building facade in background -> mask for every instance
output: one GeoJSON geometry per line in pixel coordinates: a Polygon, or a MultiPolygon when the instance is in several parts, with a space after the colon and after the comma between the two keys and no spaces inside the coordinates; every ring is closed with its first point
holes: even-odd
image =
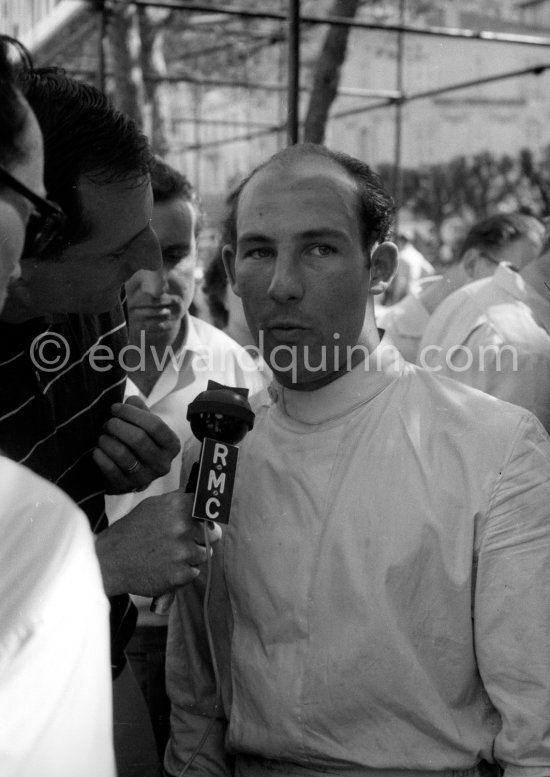
{"type": "MultiPolygon", "coordinates": [[[[188,174],[213,207],[250,168],[285,144],[286,88],[286,46],[284,41],[256,47],[251,55],[243,57],[238,72],[208,71],[208,58],[169,62],[165,73],[179,76],[162,85],[161,99],[166,120],[167,160],[188,174]],[[230,80],[242,85],[230,88],[230,80]]],[[[443,162],[460,155],[471,155],[486,150],[498,155],[516,155],[524,147],[536,154],[550,144],[550,70],[538,76],[517,77],[405,102],[402,109],[401,163],[406,167],[443,162]]],[[[393,161],[395,152],[396,109],[392,106],[360,111],[382,100],[375,91],[395,91],[398,83],[398,34],[372,29],[353,29],[350,33],[347,58],[342,71],[341,93],[333,104],[325,141],[328,145],[368,160],[372,165],[393,161]]],[[[465,82],[550,63],[550,45],[524,45],[412,34],[402,35],[402,86],[406,96],[465,82]]],[[[21,37],[34,53],[37,64],[64,64],[70,72],[97,83],[100,22],[94,4],[79,0],[5,0],[0,3],[0,30],[21,37]]],[[[461,28],[550,38],[550,0],[407,0],[405,22],[410,25],[461,28]]],[[[303,25],[301,114],[306,112],[312,69],[327,26],[303,25]]],[[[398,0],[363,4],[357,19],[390,24],[399,23],[398,0]]],[[[220,24],[220,15],[190,14],[188,32],[220,24]]],[[[253,29],[260,39],[262,28],[284,36],[285,24],[257,19],[253,29]]],[[[326,13],[331,8],[331,0],[303,0],[303,12],[326,13]]],[[[112,88],[108,71],[104,83],[107,91],[112,88]]],[[[277,7],[284,10],[286,1],[280,0],[277,7]]],[[[262,6],[271,11],[273,2],[262,6]]]]}

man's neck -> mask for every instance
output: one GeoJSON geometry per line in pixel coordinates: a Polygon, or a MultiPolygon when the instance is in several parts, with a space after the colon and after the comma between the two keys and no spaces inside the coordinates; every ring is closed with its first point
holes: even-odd
{"type": "Polygon", "coordinates": [[[526,282],[539,294],[544,297],[550,300],[550,256],[546,254],[525,265],[520,274],[526,282]]]}
{"type": "Polygon", "coordinates": [[[12,324],[21,324],[36,318],[43,318],[44,316],[34,309],[31,305],[27,303],[25,293],[17,283],[9,286],[8,291],[8,295],[3,309],[0,314],[0,322],[12,324]]]}
{"type": "Polygon", "coordinates": [[[170,362],[173,354],[177,353],[185,341],[188,329],[187,316],[184,316],[176,333],[170,332],[165,336],[151,338],[145,331],[145,336],[141,339],[141,333],[132,331],[129,340],[129,344],[135,346],[138,350],[132,349],[128,351],[127,363],[130,370],[130,376],[133,382],[145,396],[149,396],[165,369],[170,362]]]}
{"type": "Polygon", "coordinates": [[[317,380],[309,382],[291,383],[286,383],[287,376],[285,373],[285,382],[280,381],[282,385],[291,390],[305,392],[315,391],[322,388],[339,379],[349,372],[359,364],[365,360],[365,353],[359,350],[352,351],[350,360],[345,362],[338,370],[325,374],[317,380]]]}
{"type": "Polygon", "coordinates": [[[430,316],[438,306],[446,297],[472,280],[467,274],[462,264],[459,263],[448,270],[438,282],[431,283],[424,288],[419,295],[419,300],[430,316]]]}

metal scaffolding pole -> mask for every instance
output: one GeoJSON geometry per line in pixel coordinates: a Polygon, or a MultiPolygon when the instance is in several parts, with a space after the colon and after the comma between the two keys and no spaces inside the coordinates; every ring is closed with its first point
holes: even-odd
{"type": "Polygon", "coordinates": [[[300,0],[288,0],[288,87],[287,98],[288,102],[287,109],[287,136],[288,146],[299,142],[299,103],[300,81],[300,0]]]}
{"type": "Polygon", "coordinates": [[[280,132],[286,129],[286,124],[276,125],[271,127],[237,136],[210,141],[197,143],[192,145],[184,145],[183,148],[186,151],[192,151],[201,150],[209,148],[214,148],[250,140],[256,138],[269,135],[280,132]]]}
{"type": "Polygon", "coordinates": [[[404,103],[436,96],[449,92],[486,84],[510,78],[528,75],[539,75],[546,70],[550,68],[550,64],[541,64],[535,66],[492,76],[485,77],[455,84],[445,86],[408,95],[404,94],[400,97],[395,99],[391,98],[382,102],[343,111],[336,113],[331,116],[332,119],[342,118],[374,110],[391,106],[398,100],[404,103]]]}
{"type": "MultiPolygon", "coordinates": [[[[379,30],[389,32],[400,32],[419,35],[465,39],[536,46],[550,46],[550,36],[523,35],[482,30],[428,26],[420,27],[412,25],[398,25],[373,23],[360,20],[352,20],[342,17],[328,15],[323,17],[305,14],[301,16],[301,23],[338,25],[362,29],[379,30]]],[[[179,0],[110,0],[115,3],[132,4],[138,6],[165,8],[174,10],[189,11],[255,18],[275,19],[279,21],[287,19],[287,14],[282,12],[254,11],[244,8],[219,5],[212,6],[204,4],[179,0]]]]}
{"type": "Polygon", "coordinates": [[[193,99],[193,114],[194,124],[193,128],[194,146],[196,153],[194,159],[194,184],[200,192],[201,180],[201,162],[203,145],[201,143],[201,134],[200,123],[202,111],[202,91],[200,85],[194,85],[192,89],[193,99]]]}
{"type": "MultiPolygon", "coordinates": [[[[398,207],[401,199],[402,181],[401,165],[402,157],[403,112],[403,102],[400,96],[395,102],[395,133],[394,166],[393,195],[398,207]]],[[[396,84],[396,90],[401,95],[403,94],[404,72],[404,35],[400,31],[397,36],[396,84]]],[[[405,6],[405,0],[399,0],[399,17],[401,26],[404,22],[405,6]]],[[[398,227],[398,210],[395,219],[395,226],[396,232],[398,227]]]]}
{"type": "MultiPolygon", "coordinates": [[[[137,7],[168,8],[174,10],[259,19],[270,19],[286,23],[288,40],[288,82],[286,86],[288,97],[286,131],[288,144],[298,143],[300,126],[299,118],[300,70],[300,25],[305,23],[312,25],[333,25],[398,34],[398,64],[397,87],[395,91],[386,90],[382,101],[332,114],[332,118],[337,119],[394,105],[396,113],[394,194],[398,199],[400,190],[399,174],[402,140],[402,108],[407,102],[514,77],[530,74],[538,75],[550,68],[550,64],[543,64],[524,69],[450,85],[409,95],[403,92],[403,36],[407,34],[546,47],[550,47],[550,36],[502,33],[490,31],[428,26],[422,27],[404,24],[404,12],[405,0],[400,0],[399,24],[380,24],[330,15],[322,17],[300,13],[300,0],[288,0],[287,12],[267,11],[258,11],[236,6],[212,5],[181,0],[109,0],[114,4],[131,4],[137,7]]],[[[188,150],[228,144],[279,131],[281,127],[273,126],[248,135],[202,144],[197,140],[188,150]]],[[[87,0],[102,9],[102,25],[105,25],[105,0],[87,0]]],[[[282,86],[268,84],[247,84],[247,88],[276,89],[282,86]]],[[[104,80],[106,76],[104,61],[100,58],[98,80],[104,80]]],[[[368,99],[375,96],[375,90],[363,90],[372,94],[361,94],[368,99]]],[[[175,76],[161,80],[195,80],[175,76]]],[[[224,86],[246,86],[237,82],[231,84],[224,79],[224,86]]],[[[200,123],[195,116],[195,127],[200,123]]],[[[378,98],[384,93],[380,90],[378,98]]]]}
{"type": "Polygon", "coordinates": [[[96,80],[98,89],[103,92],[105,91],[106,76],[105,55],[105,44],[107,32],[107,10],[105,6],[105,0],[98,0],[97,10],[98,8],[98,56],[97,75],[96,80]]]}
{"type": "MultiPolygon", "coordinates": [[[[496,76],[491,76],[457,84],[447,86],[410,95],[403,95],[400,99],[404,102],[435,96],[456,90],[484,84],[500,80],[532,74],[539,75],[550,67],[550,63],[520,70],[512,71],[496,76]]],[[[280,131],[285,125],[270,128],[246,135],[214,141],[200,145],[204,148],[229,144],[280,131]]],[[[390,106],[395,103],[395,98],[391,100],[332,115],[332,119],[390,106]]],[[[194,146],[187,150],[193,150],[194,146]]]]}
{"type": "MultiPolygon", "coordinates": [[[[208,87],[222,87],[232,89],[238,89],[257,90],[269,92],[288,92],[288,83],[251,82],[246,80],[235,80],[197,77],[192,75],[165,75],[144,73],[143,78],[144,82],[169,83],[181,83],[196,84],[208,87]]],[[[341,98],[353,98],[360,97],[369,100],[383,98],[394,101],[399,99],[402,95],[397,90],[385,89],[376,89],[345,87],[340,87],[337,91],[337,96],[341,98]]],[[[94,75],[93,71],[67,67],[63,69],[70,76],[91,79],[94,75]]],[[[312,93],[312,87],[305,85],[299,85],[299,93],[312,93]]],[[[112,72],[106,72],[105,76],[111,76],[112,72]]]]}

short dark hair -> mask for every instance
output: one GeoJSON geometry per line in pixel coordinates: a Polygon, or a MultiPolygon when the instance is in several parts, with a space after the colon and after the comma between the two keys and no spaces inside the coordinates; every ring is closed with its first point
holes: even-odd
{"type": "MultiPolygon", "coordinates": [[[[84,238],[89,230],[79,197],[75,196],[78,180],[82,176],[95,183],[104,184],[126,180],[130,182],[148,175],[152,157],[148,141],[133,120],[115,108],[104,94],[94,87],[71,78],[58,68],[43,68],[18,74],[18,83],[35,114],[43,134],[45,163],[44,179],[47,192],[63,209],[67,216],[63,239],[64,243],[78,242],[84,238]]],[[[60,250],[58,243],[53,250],[60,250]]]]}
{"type": "Polygon", "coordinates": [[[335,151],[321,145],[310,143],[304,143],[290,146],[277,153],[254,169],[239,185],[228,199],[228,209],[224,225],[224,239],[235,248],[237,240],[237,218],[239,199],[245,187],[257,173],[275,162],[296,156],[319,156],[330,160],[345,170],[356,183],[358,190],[358,216],[361,227],[361,235],[364,251],[368,252],[376,242],[386,240],[389,235],[393,221],[395,206],[392,197],[388,194],[380,177],[365,162],[339,151],[335,151]]]}
{"type": "Polygon", "coordinates": [[[201,201],[195,189],[186,176],[175,169],[156,155],[152,160],[151,167],[151,179],[154,201],[156,203],[169,201],[175,199],[183,199],[191,204],[196,214],[195,225],[195,237],[199,234],[204,225],[205,215],[201,201]]]}
{"type": "Polygon", "coordinates": [[[15,85],[15,75],[8,58],[8,47],[7,42],[11,39],[0,36],[0,165],[7,168],[11,167],[25,156],[25,151],[21,144],[21,135],[27,121],[27,110],[15,85]]]}
{"type": "Polygon", "coordinates": [[[473,225],[467,233],[460,247],[458,255],[461,259],[469,249],[475,248],[483,250],[499,249],[513,241],[533,235],[537,224],[541,230],[541,242],[544,231],[544,224],[535,216],[516,212],[514,213],[497,213],[480,220],[473,225]]]}

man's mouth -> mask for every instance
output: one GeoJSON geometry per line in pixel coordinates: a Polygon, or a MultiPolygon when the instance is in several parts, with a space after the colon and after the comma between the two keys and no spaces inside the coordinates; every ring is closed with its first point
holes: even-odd
{"type": "Polygon", "coordinates": [[[175,304],[171,304],[167,305],[145,305],[132,308],[135,310],[139,310],[144,315],[155,318],[166,318],[175,316],[178,312],[179,307],[175,304]]]}
{"type": "Polygon", "coordinates": [[[299,322],[290,320],[284,320],[280,321],[276,320],[274,321],[270,321],[264,328],[273,338],[281,340],[297,340],[302,339],[307,329],[304,325],[299,322]]]}

